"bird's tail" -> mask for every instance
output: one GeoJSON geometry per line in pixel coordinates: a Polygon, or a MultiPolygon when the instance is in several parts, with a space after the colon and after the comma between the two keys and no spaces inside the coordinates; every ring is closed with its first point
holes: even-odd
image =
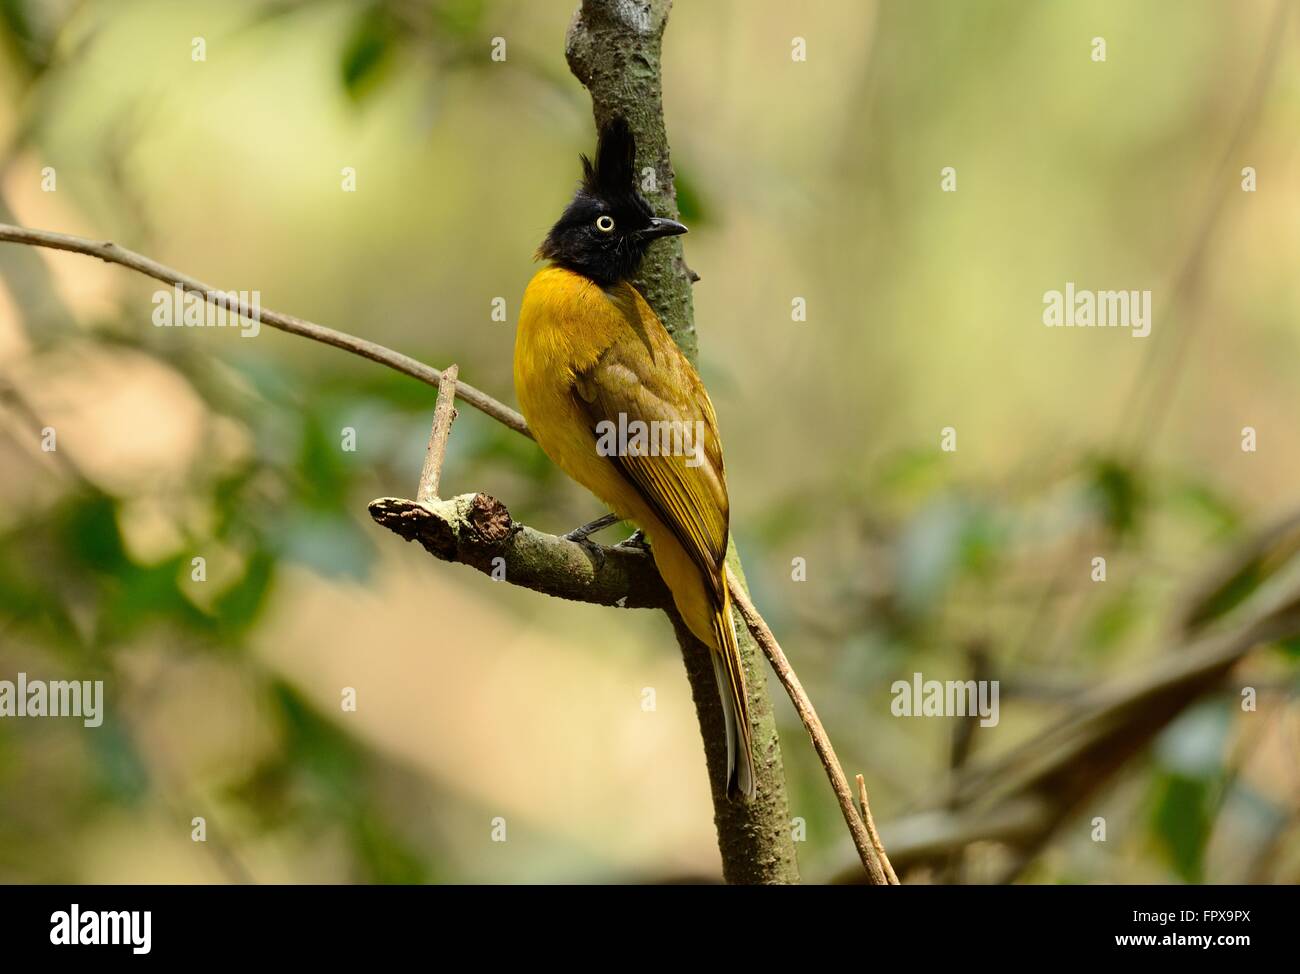
{"type": "Polygon", "coordinates": [[[724,583],[723,592],[723,604],[714,614],[712,622],[717,648],[712,654],[715,676],[722,702],[726,726],[727,742],[727,768],[728,796],[734,800],[750,800],[756,796],[752,737],[743,668],[731,609],[730,598],[724,583]]]}

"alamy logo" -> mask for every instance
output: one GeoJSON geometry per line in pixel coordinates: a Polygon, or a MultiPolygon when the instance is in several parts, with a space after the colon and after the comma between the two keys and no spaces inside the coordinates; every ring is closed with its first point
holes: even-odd
{"type": "Polygon", "coordinates": [[[952,681],[924,680],[922,674],[918,672],[913,674],[913,681],[897,680],[892,684],[891,691],[894,696],[890,709],[894,716],[980,717],[980,726],[996,726],[999,721],[999,681],[952,681]]]}
{"type": "Polygon", "coordinates": [[[51,914],[50,943],[56,945],[131,945],[133,954],[148,954],[151,949],[151,911],[81,911],[78,904],[73,903],[69,911],[57,911],[51,914]]]}
{"type": "Polygon", "coordinates": [[[597,454],[603,457],[686,456],[686,467],[699,467],[704,463],[703,446],[705,435],[704,421],[687,422],[672,420],[646,422],[638,419],[629,420],[625,413],[619,413],[617,423],[604,419],[596,424],[597,454]]]}
{"type": "Polygon", "coordinates": [[[25,672],[18,672],[16,681],[0,680],[0,717],[81,717],[85,727],[99,727],[102,723],[103,681],[60,681],[28,680],[25,672]]]}
{"type": "Polygon", "coordinates": [[[260,291],[216,292],[207,297],[200,293],[186,290],[178,284],[171,289],[160,289],[154,292],[152,300],[154,307],[152,320],[155,327],[226,327],[239,329],[241,337],[256,337],[260,331],[261,300],[260,291]]]}
{"type": "Polygon", "coordinates": [[[1076,290],[1074,282],[1067,282],[1064,292],[1057,290],[1045,291],[1044,297],[1043,323],[1049,327],[1130,327],[1132,337],[1146,337],[1150,333],[1152,322],[1151,291],[1104,291],[1076,290]]]}

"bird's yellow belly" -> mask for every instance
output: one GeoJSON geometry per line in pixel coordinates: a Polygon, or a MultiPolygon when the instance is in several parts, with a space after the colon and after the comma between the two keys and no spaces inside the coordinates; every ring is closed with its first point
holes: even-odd
{"type": "Polygon", "coordinates": [[[521,409],[543,451],[569,476],[606,504],[619,517],[633,522],[645,532],[658,568],[673,595],[677,609],[693,633],[708,646],[718,649],[712,623],[715,610],[698,568],[672,532],[636,493],[630,489],[612,460],[598,454],[596,440],[568,385],[555,379],[560,373],[546,369],[528,369],[526,374],[516,373],[516,390],[521,409]]]}

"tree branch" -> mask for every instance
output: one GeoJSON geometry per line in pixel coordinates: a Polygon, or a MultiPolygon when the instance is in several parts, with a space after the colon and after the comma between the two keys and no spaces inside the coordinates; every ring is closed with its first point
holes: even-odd
{"type": "Polygon", "coordinates": [[[454,405],[459,367],[454,364],[443,371],[439,384],[433,424],[417,491],[417,500],[423,505],[438,500],[441,473],[451,426],[456,416],[454,405]]]}
{"type": "MultiPolygon", "coordinates": [[[[203,282],[109,241],[97,241],[61,233],[29,229],[0,222],[0,241],[12,242],[86,255],[123,266],[238,312],[240,316],[286,332],[339,348],[379,363],[436,388],[443,375],[439,370],[378,344],[290,315],[263,308],[253,309],[235,295],[212,287],[203,282]]],[[[465,402],[513,430],[531,438],[526,422],[519,413],[472,386],[460,383],[456,393],[465,402]]]]}
{"type": "MultiPolygon", "coordinates": [[[[753,636],[743,625],[737,627],[753,733],[757,798],[749,803],[733,802],[726,797],[725,720],[709,653],[672,614],[696,708],[709,771],[724,878],[731,883],[792,883],[798,880],[783,764],[766,674],[753,636]]],[[[661,45],[672,1],[583,0],[566,34],[566,56],[572,72],[590,92],[597,130],[616,116],[626,119],[636,138],[638,184],[658,215],[676,218],[679,214],[662,102],[661,45]]],[[[634,282],[690,362],[695,363],[697,350],[691,284],[697,278],[684,262],[681,237],[672,237],[651,249],[634,282]]],[[[744,575],[733,541],[728,549],[728,570],[743,588],[744,575]]]]}
{"type": "Polygon", "coordinates": [[[876,828],[871,810],[864,776],[859,773],[856,777],[860,798],[859,810],[878,861],[883,869],[889,885],[901,885],[886,853],[882,841],[876,828]]]}
{"type": "MultiPolygon", "coordinates": [[[[597,131],[614,117],[626,118],[636,136],[638,186],[659,215],[676,219],[680,216],[662,103],[661,44],[672,0],[650,0],[641,4],[615,0],[583,0],[566,34],[566,57],[572,73],[590,92],[597,131]],[[653,182],[644,179],[647,169],[653,173],[653,182]]],[[[645,260],[634,282],[690,362],[695,363],[698,351],[691,285],[699,277],[685,264],[682,238],[672,237],[658,243],[645,260]]]]}
{"type": "MultiPolygon", "coordinates": [[[[874,825],[870,830],[866,820],[869,810],[860,815],[855,807],[849,784],[823,726],[811,702],[774,636],[753,604],[746,590],[729,574],[728,584],[732,597],[747,626],[771,663],[779,679],[786,688],[827,774],[856,848],[872,885],[889,885],[887,874],[876,846],[879,840],[873,837],[874,825]]],[[[864,810],[866,791],[863,783],[864,810]]]]}
{"type": "Polygon", "coordinates": [[[621,608],[672,608],[672,599],[648,553],[639,549],[584,544],[536,530],[513,521],[505,505],[489,495],[477,493],[424,503],[403,498],[381,498],[371,502],[368,509],[374,521],[409,541],[416,541],[431,554],[444,561],[465,564],[493,578],[559,598],[621,608]]]}

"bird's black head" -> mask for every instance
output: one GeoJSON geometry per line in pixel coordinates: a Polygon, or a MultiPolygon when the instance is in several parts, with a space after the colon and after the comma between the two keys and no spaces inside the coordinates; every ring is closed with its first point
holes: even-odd
{"type": "Polygon", "coordinates": [[[583,180],[575,196],[538,249],[538,256],[586,276],[604,287],[634,277],[652,241],[661,237],[684,233],[688,228],[675,221],[656,217],[648,202],[637,191],[634,175],[635,141],[625,119],[617,118],[604,127],[599,136],[595,164],[583,155],[583,180]]]}

